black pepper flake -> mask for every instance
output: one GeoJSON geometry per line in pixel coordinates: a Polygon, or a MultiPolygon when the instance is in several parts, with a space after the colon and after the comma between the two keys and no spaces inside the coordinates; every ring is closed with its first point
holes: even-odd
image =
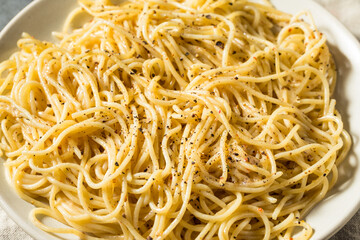
{"type": "Polygon", "coordinates": [[[193,216],[193,221],[195,225],[197,225],[201,224],[201,222],[198,218],[194,217],[193,216]]]}
{"type": "Polygon", "coordinates": [[[47,104],[47,107],[51,107],[51,104],[47,104]]]}
{"type": "Polygon", "coordinates": [[[117,162],[115,162],[115,166],[119,166],[119,163],[117,162]]]}
{"type": "Polygon", "coordinates": [[[220,41],[217,41],[216,44],[216,46],[221,47],[219,48],[224,49],[224,43],[220,41]]]}
{"type": "Polygon", "coordinates": [[[207,19],[211,19],[212,18],[211,15],[207,15],[205,16],[207,19]]]}
{"type": "Polygon", "coordinates": [[[90,199],[91,200],[93,200],[92,196],[90,199]]]}

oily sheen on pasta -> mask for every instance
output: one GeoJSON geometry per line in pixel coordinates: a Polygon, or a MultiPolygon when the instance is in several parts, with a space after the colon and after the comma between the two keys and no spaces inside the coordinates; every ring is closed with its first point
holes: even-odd
{"type": "Polygon", "coordinates": [[[0,148],[8,179],[20,197],[36,206],[30,216],[35,225],[47,232],[75,234],[82,239],[221,239],[310,239],[313,231],[303,218],[310,209],[321,200],[338,179],[337,166],[345,157],[350,145],[350,137],[343,129],[343,123],[331,97],[336,81],[335,66],[326,43],[326,37],[316,29],[308,12],[292,16],[274,9],[269,1],[258,2],[241,0],[133,0],[114,3],[106,0],[80,0],[80,7],[70,14],[57,43],[39,41],[26,34],[18,41],[19,50],[0,65],[0,148]],[[61,228],[46,224],[41,220],[44,215],[70,226],[61,228]],[[79,28],[73,29],[75,24],[86,14],[92,18],[79,28]]]}

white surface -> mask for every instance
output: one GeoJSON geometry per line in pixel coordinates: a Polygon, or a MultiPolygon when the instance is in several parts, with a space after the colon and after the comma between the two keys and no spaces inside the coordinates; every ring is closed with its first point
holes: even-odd
{"type": "MultiPolygon", "coordinates": [[[[360,64],[360,47],[357,41],[336,19],[315,3],[308,0],[272,0],[278,8],[287,12],[295,13],[301,10],[310,10],[320,30],[324,32],[327,36],[339,70],[339,78],[336,95],[338,102],[337,107],[343,115],[346,129],[350,131],[354,142],[350,155],[340,168],[341,177],[339,183],[317,207],[313,209],[306,219],[315,229],[315,233],[312,239],[326,239],[342,227],[358,209],[360,201],[360,167],[356,156],[360,156],[359,138],[360,130],[360,94],[356,92],[360,87],[360,82],[356,80],[360,74],[360,68],[356,69],[360,64]]],[[[65,17],[74,4],[74,0],[51,1],[47,0],[39,0],[34,2],[29,6],[4,29],[0,35],[0,60],[7,58],[16,45],[16,41],[20,36],[21,32],[26,31],[38,38],[42,39],[51,40],[51,31],[60,29],[65,17]]],[[[27,232],[36,239],[52,240],[56,238],[37,229],[28,221],[28,213],[32,206],[18,198],[6,182],[3,174],[0,174],[0,204],[13,219],[27,232]]],[[[360,21],[357,16],[360,11],[360,0],[317,0],[322,3],[329,3],[327,8],[351,27],[353,22],[360,21]],[[355,3],[350,6],[350,2],[355,3]],[[355,20],[349,22],[351,18],[355,20]]],[[[11,237],[13,232],[20,232],[15,229],[4,229],[9,232],[9,239],[21,239],[11,237]]],[[[354,33],[360,35],[360,28],[354,27],[354,33]]],[[[7,224],[12,224],[8,221],[1,223],[0,230],[7,224]]],[[[4,171],[0,163],[0,173],[4,171]]],[[[0,211],[0,218],[4,215],[0,211]]],[[[21,234],[17,237],[25,236],[21,234]]]]}
{"type": "Polygon", "coordinates": [[[359,18],[360,10],[360,0],[317,0],[315,1],[319,3],[323,6],[332,14],[340,20],[359,40],[360,38],[360,16],[359,18]]]}

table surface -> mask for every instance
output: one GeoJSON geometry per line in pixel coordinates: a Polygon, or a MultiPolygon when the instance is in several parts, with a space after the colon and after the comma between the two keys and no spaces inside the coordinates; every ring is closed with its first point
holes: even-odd
{"type": "MultiPolygon", "coordinates": [[[[19,228],[4,212],[0,207],[0,222],[2,223],[0,226],[0,239],[15,240],[21,239],[24,240],[31,239],[28,235],[19,228]]],[[[0,10],[0,30],[23,8],[33,0],[2,0],[0,10]]],[[[355,240],[360,239],[360,210],[355,215],[340,231],[330,238],[330,240],[355,240]]],[[[359,28],[353,24],[352,25],[348,25],[349,16],[344,17],[340,15],[342,13],[334,12],[334,9],[343,9],[347,7],[353,7],[354,5],[351,0],[338,1],[332,0],[314,0],[321,4],[331,12],[336,15],[339,14],[337,17],[347,25],[354,34],[358,35],[358,32],[356,32],[359,28]],[[341,6],[338,6],[340,2],[341,6]]],[[[360,5],[360,1],[356,0],[356,4],[360,5]]]]}

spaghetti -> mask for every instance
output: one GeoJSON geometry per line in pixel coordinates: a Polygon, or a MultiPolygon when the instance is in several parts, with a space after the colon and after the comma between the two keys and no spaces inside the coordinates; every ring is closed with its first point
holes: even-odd
{"type": "Polygon", "coordinates": [[[114,4],[109,1],[79,0],[80,7],[70,14],[58,43],[42,42],[26,34],[17,42],[20,50],[0,64],[0,148],[9,181],[20,197],[36,206],[30,214],[35,225],[47,232],[74,234],[83,239],[275,239],[310,239],[313,230],[302,218],[317,203],[337,181],[337,165],[344,159],[351,143],[331,96],[336,82],[335,66],[326,44],[326,37],[317,30],[308,12],[292,16],[274,9],[268,1],[259,2],[240,0],[132,0],[114,4]],[[40,216],[48,216],[71,227],[59,228],[47,225],[40,221],[40,216]],[[85,13],[91,16],[91,20],[79,28],[71,29],[75,20],[85,13]],[[308,17],[310,23],[305,22],[301,17],[308,17]]]}

